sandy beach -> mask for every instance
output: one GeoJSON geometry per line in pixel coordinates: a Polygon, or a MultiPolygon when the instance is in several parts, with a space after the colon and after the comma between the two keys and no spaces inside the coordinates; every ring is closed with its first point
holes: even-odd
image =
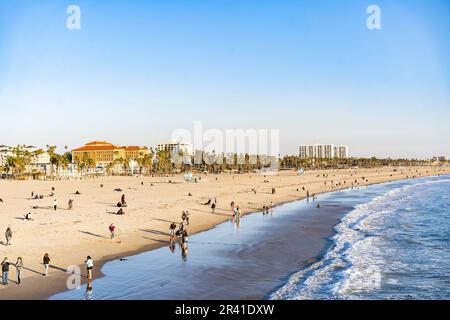
{"type": "MultiPolygon", "coordinates": [[[[350,187],[356,180],[359,186],[409,178],[450,173],[450,168],[426,167],[410,167],[402,169],[398,168],[356,169],[309,171],[300,176],[294,171],[281,171],[275,175],[247,174],[201,175],[202,179],[197,183],[185,182],[182,175],[167,177],[113,177],[95,178],[78,181],[0,181],[0,223],[1,257],[8,257],[12,263],[20,255],[24,263],[23,282],[20,286],[15,283],[15,268],[11,265],[10,276],[11,281],[8,287],[0,286],[0,299],[45,299],[52,294],[66,289],[67,266],[82,264],[89,254],[95,261],[94,277],[98,277],[101,264],[109,260],[152,249],[166,244],[168,240],[168,229],[171,221],[180,222],[183,209],[190,212],[189,234],[208,229],[231,218],[230,202],[235,201],[245,215],[258,210],[271,202],[279,204],[305,198],[307,189],[311,195],[350,187]],[[48,278],[43,276],[42,257],[47,251],[50,255],[51,266],[48,278]],[[125,215],[115,215],[118,209],[116,205],[123,193],[129,206],[124,209],[125,215]],[[4,232],[9,225],[13,232],[11,246],[5,246],[4,232]],[[208,206],[202,205],[211,198],[217,198],[217,207],[214,215],[208,206]],[[108,227],[113,222],[116,226],[116,238],[110,241],[108,227]],[[43,199],[31,200],[31,192],[45,195],[43,199]],[[74,199],[74,210],[67,210],[68,199],[74,199]],[[23,216],[32,211],[34,221],[26,221],[23,216]],[[59,208],[55,211],[52,204],[56,198],[59,208]],[[50,196],[53,186],[55,195],[50,196]],[[118,193],[117,188],[123,189],[118,193]],[[272,188],[276,191],[273,195],[272,188]]],[[[85,275],[85,269],[83,265],[81,270],[85,275]]]]}

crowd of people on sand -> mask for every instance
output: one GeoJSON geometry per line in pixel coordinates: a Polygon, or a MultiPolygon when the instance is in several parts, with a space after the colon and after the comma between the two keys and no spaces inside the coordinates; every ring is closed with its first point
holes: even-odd
{"type": "MultiPolygon", "coordinates": [[[[190,214],[187,210],[181,213],[181,223],[172,222],[169,227],[169,248],[173,253],[175,249],[175,240],[178,238],[184,261],[187,257],[188,249],[188,233],[190,214]]],[[[24,264],[23,259],[19,256],[15,263],[11,263],[6,256],[1,263],[2,275],[2,284],[6,286],[9,282],[9,278],[10,266],[14,266],[16,270],[16,282],[19,286],[22,282],[22,276],[24,268],[24,264]]],[[[94,267],[93,257],[87,256],[85,263],[88,281],[87,293],[92,291],[92,271],[94,267]]],[[[233,200],[230,204],[232,216],[230,220],[238,227],[242,214],[239,206],[233,200]]],[[[48,275],[51,260],[49,254],[45,253],[42,259],[43,271],[44,276],[48,275]]],[[[5,232],[5,236],[6,242],[2,242],[6,246],[12,245],[13,230],[9,225],[5,232]]],[[[125,198],[125,194],[122,194],[120,200],[117,204],[119,208],[118,215],[124,215],[123,208],[127,208],[127,203],[125,198]]],[[[214,215],[217,205],[217,197],[207,199],[209,200],[202,204],[210,207],[214,215]]],[[[306,193],[306,201],[316,201],[316,193],[311,193],[304,186],[300,189],[306,193]]],[[[263,215],[269,214],[274,207],[274,203],[270,201],[270,204],[264,204],[262,209],[263,215]]],[[[331,178],[331,189],[347,186],[347,181],[336,182],[331,178]]],[[[110,235],[110,240],[115,239],[116,227],[112,222],[108,228],[110,235]]],[[[31,192],[31,200],[43,199],[44,195],[31,192]]],[[[33,221],[33,214],[29,211],[25,216],[24,220],[29,221],[33,221]]],[[[74,200],[69,198],[67,206],[68,210],[72,211],[74,200]]],[[[54,198],[53,203],[53,210],[58,211],[58,200],[54,198]]],[[[351,184],[351,189],[360,185],[359,181],[355,179],[351,184]]],[[[55,187],[48,197],[54,197],[55,187]]],[[[121,193],[123,189],[117,188],[113,190],[121,193]]],[[[363,182],[368,182],[368,178],[362,177],[363,182]]],[[[74,195],[82,194],[77,190],[74,195]]],[[[320,208],[320,203],[317,203],[315,207],[320,208]]],[[[327,186],[327,181],[324,181],[324,186],[327,186]]],[[[328,175],[323,175],[324,178],[328,178],[328,175]]],[[[273,187],[272,194],[276,193],[273,187]]],[[[254,193],[257,189],[251,189],[254,193]]],[[[0,203],[4,202],[0,197],[0,203]]],[[[301,191],[298,187],[296,191],[301,191]]],[[[193,196],[190,192],[188,196],[193,196]]]]}
{"type": "Polygon", "coordinates": [[[179,223],[178,230],[177,229],[177,224],[174,222],[171,223],[169,227],[169,231],[170,237],[169,242],[171,245],[174,241],[176,237],[177,238],[181,239],[181,244],[186,245],[187,245],[188,235],[188,231],[187,231],[189,224],[189,219],[190,215],[189,211],[182,211],[181,218],[182,221],[179,223]]]}
{"type": "Polygon", "coordinates": [[[16,269],[17,283],[19,286],[21,283],[21,278],[23,267],[24,267],[22,258],[20,257],[17,258],[16,263],[13,263],[9,262],[8,258],[6,256],[1,263],[2,273],[2,284],[6,286],[7,285],[9,284],[9,277],[10,265],[14,265],[16,269]]]}
{"type": "Polygon", "coordinates": [[[269,202],[271,203],[268,205],[263,205],[262,211],[264,216],[265,215],[266,215],[273,211],[272,210],[274,206],[273,202],[269,202]]]}
{"type": "MultiPolygon", "coordinates": [[[[16,270],[16,284],[21,286],[22,282],[22,276],[24,268],[24,263],[22,257],[19,256],[14,264],[9,261],[8,257],[4,257],[3,261],[1,262],[2,276],[2,285],[7,286],[9,285],[9,280],[10,266],[14,266],[16,270]]],[[[45,253],[42,259],[43,271],[42,276],[48,276],[49,272],[50,264],[51,260],[49,254],[45,253]]],[[[86,276],[88,280],[92,280],[92,271],[94,266],[93,259],[89,256],[87,256],[85,263],[87,271],[87,276],[86,276]]],[[[112,236],[111,239],[113,239],[114,229],[111,232],[112,236]]]]}
{"type": "MultiPolygon", "coordinates": [[[[16,271],[16,282],[19,286],[22,282],[22,274],[24,267],[24,263],[22,257],[18,257],[15,264],[10,262],[9,261],[8,257],[5,257],[2,262],[1,264],[2,270],[2,284],[6,287],[9,283],[9,278],[10,266],[12,265],[15,267],[16,271]]],[[[48,253],[45,253],[42,262],[44,269],[43,275],[46,276],[48,275],[50,260],[48,253]]]]}
{"type": "MultiPolygon", "coordinates": [[[[22,276],[24,268],[24,263],[22,257],[19,256],[14,264],[9,261],[8,257],[4,257],[1,263],[2,275],[1,283],[5,286],[9,285],[10,277],[9,279],[10,266],[14,266],[16,270],[16,282],[19,286],[22,282],[22,276]]],[[[42,276],[48,276],[50,265],[51,260],[48,253],[45,253],[42,260],[43,270],[42,276]]],[[[93,260],[89,255],[85,262],[87,273],[87,279],[92,281],[92,272],[94,265],[93,260]]],[[[1,242],[6,246],[12,245],[12,241],[13,233],[12,229],[9,225],[5,232],[5,236],[6,242],[1,242]]],[[[116,228],[113,223],[108,227],[111,235],[110,240],[114,239],[116,228]]],[[[33,190],[31,193],[31,200],[44,199],[44,195],[35,194],[33,190]]],[[[32,212],[28,212],[24,217],[24,221],[34,221],[32,212]]],[[[72,211],[74,201],[73,199],[69,199],[67,209],[72,211]]],[[[58,211],[58,202],[56,198],[53,201],[53,211],[58,211]]],[[[126,206],[125,195],[122,195],[121,202],[122,206],[126,206]]],[[[53,186],[52,191],[48,196],[53,198],[55,189],[53,186]]],[[[82,194],[77,190],[74,194],[79,195],[82,194]]],[[[37,205],[32,208],[38,209],[37,205]]]]}
{"type": "Polygon", "coordinates": [[[184,260],[187,258],[188,247],[187,242],[188,244],[188,231],[187,231],[189,224],[189,218],[190,214],[189,211],[182,211],[181,218],[182,221],[180,222],[177,231],[177,224],[174,222],[171,223],[169,227],[169,236],[170,234],[169,243],[169,248],[172,253],[175,251],[175,239],[179,238],[179,242],[182,253],[182,256],[184,260]]]}
{"type": "Polygon", "coordinates": [[[217,199],[215,196],[214,198],[215,199],[209,198],[207,202],[202,205],[210,206],[211,210],[211,211],[214,215],[217,204],[217,199]]]}

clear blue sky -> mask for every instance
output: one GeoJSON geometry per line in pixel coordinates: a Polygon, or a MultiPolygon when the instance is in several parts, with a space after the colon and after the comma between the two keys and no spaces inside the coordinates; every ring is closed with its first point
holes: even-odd
{"type": "Polygon", "coordinates": [[[318,143],[347,144],[353,156],[427,157],[450,153],[450,2],[444,0],[344,1],[192,0],[104,1],[98,0],[44,1],[0,0],[0,144],[66,145],[76,147],[94,139],[106,139],[118,144],[154,145],[169,139],[172,131],[178,128],[192,129],[194,120],[201,120],[206,128],[276,128],[281,130],[281,153],[297,154],[299,144],[318,143]],[[366,28],[366,9],[371,4],[380,5],[383,30],[371,31],[366,28]],[[81,7],[82,30],[68,30],[66,9],[71,3],[81,7]]]}

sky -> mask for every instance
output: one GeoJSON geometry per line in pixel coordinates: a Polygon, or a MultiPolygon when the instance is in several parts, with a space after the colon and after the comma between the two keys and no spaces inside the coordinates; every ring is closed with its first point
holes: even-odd
{"type": "Polygon", "coordinates": [[[40,1],[0,0],[0,145],[28,144],[42,146],[49,144],[74,148],[92,140],[107,140],[120,145],[154,145],[170,139],[175,129],[193,130],[195,121],[200,121],[205,129],[257,129],[280,130],[280,154],[298,154],[298,145],[321,143],[348,145],[351,156],[426,158],[450,153],[450,2],[443,0],[343,1],[207,0],[107,0],[44,0],[40,1]],[[66,27],[67,6],[77,4],[81,10],[81,30],[71,30],[66,27]],[[381,8],[381,30],[369,30],[366,25],[368,6],[374,4],[381,8]]]}

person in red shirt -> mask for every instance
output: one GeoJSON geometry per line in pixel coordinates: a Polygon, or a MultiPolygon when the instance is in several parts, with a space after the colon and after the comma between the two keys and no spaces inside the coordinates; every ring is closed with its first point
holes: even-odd
{"type": "Polygon", "coordinates": [[[109,230],[111,234],[110,237],[111,240],[114,239],[115,235],[115,228],[116,228],[112,222],[110,226],[109,225],[109,230]]]}

